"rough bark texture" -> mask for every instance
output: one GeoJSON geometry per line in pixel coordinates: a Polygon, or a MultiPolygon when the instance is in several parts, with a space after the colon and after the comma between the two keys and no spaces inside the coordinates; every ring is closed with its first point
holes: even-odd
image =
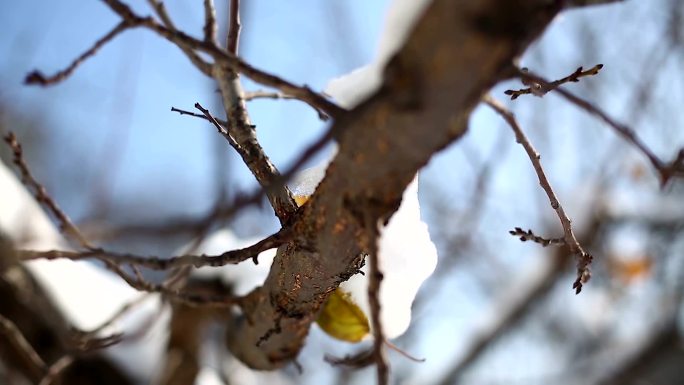
{"type": "Polygon", "coordinates": [[[280,367],[296,357],[321,305],[333,289],[357,271],[361,255],[373,241],[365,234],[364,223],[369,214],[373,220],[368,224],[387,220],[398,207],[403,191],[418,170],[428,162],[431,156],[462,136],[466,129],[470,113],[484,92],[506,76],[516,55],[541,33],[558,11],[562,2],[537,0],[522,1],[502,0],[435,0],[422,17],[405,45],[386,67],[384,85],[375,95],[346,115],[336,120],[339,150],[317,192],[297,214],[292,224],[298,237],[295,241],[279,249],[268,278],[263,286],[252,293],[244,308],[245,318],[236,321],[228,335],[228,346],[237,357],[255,369],[272,369],[280,367]]]}

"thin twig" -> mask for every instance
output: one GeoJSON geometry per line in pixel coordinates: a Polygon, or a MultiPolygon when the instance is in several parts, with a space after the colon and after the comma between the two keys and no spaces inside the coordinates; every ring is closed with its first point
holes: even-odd
{"type": "Polygon", "coordinates": [[[19,169],[21,173],[23,183],[31,190],[33,190],[35,197],[39,203],[45,206],[54,216],[57,220],[61,230],[79,243],[83,247],[87,249],[93,249],[94,247],[81,233],[66,214],[56,203],[48,193],[44,186],[37,182],[24,160],[22,147],[13,132],[9,132],[4,138],[5,141],[13,151],[13,162],[19,169]]]}
{"type": "Polygon", "coordinates": [[[162,258],[154,256],[142,256],[125,253],[118,253],[100,248],[81,251],[74,251],[52,250],[48,251],[18,250],[16,252],[19,259],[24,261],[28,260],[43,259],[51,260],[58,259],[69,259],[74,260],[95,259],[106,263],[111,262],[117,264],[127,264],[138,267],[143,267],[155,270],[166,270],[179,267],[188,266],[198,267],[207,266],[219,267],[229,264],[236,264],[251,258],[256,264],[259,253],[280,246],[289,240],[289,231],[282,230],[250,246],[235,250],[227,251],[219,255],[183,255],[170,258],[162,258]]]}
{"type": "MultiPolygon", "coordinates": [[[[176,44],[195,66],[200,71],[207,76],[211,76],[211,65],[203,60],[194,50],[193,46],[185,42],[177,42],[176,44]]],[[[179,33],[179,32],[169,15],[163,3],[158,0],[148,0],[148,4],[154,9],[157,15],[161,20],[165,27],[172,33],[179,33]]],[[[208,41],[208,43],[215,44],[215,40],[213,41],[208,41]]]]}
{"type": "Polygon", "coordinates": [[[603,67],[603,64],[598,64],[593,67],[585,71],[582,67],[577,68],[575,72],[563,78],[550,82],[538,82],[533,80],[528,77],[528,69],[524,68],[520,69],[520,75],[524,84],[529,87],[519,90],[507,90],[503,93],[510,96],[512,101],[522,95],[531,94],[540,97],[564,84],[571,82],[579,82],[580,78],[584,77],[597,75],[603,67]]]}
{"type": "Polygon", "coordinates": [[[229,26],[227,36],[227,51],[233,55],[237,57],[238,52],[240,29],[241,31],[240,14],[240,0],[230,0],[229,22],[229,26]]]}
{"type": "Polygon", "coordinates": [[[40,382],[39,385],[49,385],[53,383],[61,374],[66,369],[73,363],[75,359],[72,355],[65,355],[58,360],[49,367],[46,374],[40,382]]]}
{"type": "Polygon", "coordinates": [[[96,41],[94,45],[75,59],[68,67],[51,76],[45,76],[42,72],[35,70],[28,74],[23,82],[26,84],[37,84],[43,86],[54,85],[64,80],[68,77],[84,62],[89,58],[95,55],[99,50],[103,46],[125,30],[136,27],[142,24],[139,20],[123,20],[103,37],[96,41]]]}
{"type": "MultiPolygon", "coordinates": [[[[249,101],[260,99],[290,100],[299,100],[298,98],[291,95],[285,94],[281,92],[273,92],[261,90],[256,90],[258,91],[245,92],[242,100],[249,101]]],[[[329,116],[323,111],[314,106],[310,106],[317,112],[319,119],[325,121],[329,120],[329,116]]]]}
{"type": "Polygon", "coordinates": [[[118,321],[124,316],[137,307],[151,296],[148,294],[142,294],[137,298],[133,300],[128,302],[122,306],[110,317],[98,326],[86,333],[89,336],[95,336],[103,330],[109,327],[113,324],[118,321]]]}
{"type": "Polygon", "coordinates": [[[113,262],[105,260],[106,267],[121,277],[130,286],[140,291],[151,293],[159,293],[165,296],[170,297],[179,302],[189,306],[216,307],[228,307],[241,304],[244,299],[242,296],[222,295],[207,295],[192,293],[177,289],[170,289],[162,284],[156,284],[148,281],[138,274],[134,277],[123,270],[120,265],[113,262]]]}
{"type": "MultiPolygon", "coordinates": [[[[173,112],[177,112],[181,115],[186,115],[203,119],[208,121],[211,122],[211,121],[208,117],[203,114],[199,114],[191,111],[180,109],[175,107],[171,107],[171,111],[173,112]]],[[[222,126],[226,128],[228,124],[227,121],[216,118],[215,117],[216,122],[217,122],[222,126]]]]}
{"type": "Polygon", "coordinates": [[[369,243],[368,248],[369,270],[369,279],[368,294],[371,317],[371,322],[373,334],[373,358],[376,364],[377,372],[377,385],[385,385],[389,384],[389,375],[390,371],[389,364],[385,348],[385,343],[386,339],[384,334],[382,322],[380,317],[382,305],[379,298],[381,283],[383,279],[383,274],[380,269],[379,265],[377,240],[378,242],[379,234],[377,223],[373,223],[367,216],[365,227],[368,234],[369,243]]]}
{"type": "Polygon", "coordinates": [[[217,42],[217,32],[216,13],[214,4],[212,0],[204,0],[205,23],[203,31],[204,31],[204,40],[211,43],[216,44],[217,42]]]}
{"type": "Polygon", "coordinates": [[[424,358],[418,358],[410,354],[404,350],[398,347],[388,340],[386,339],[384,342],[387,347],[392,350],[398,353],[409,360],[414,362],[421,363],[425,362],[427,360],[424,358]]]}
{"type": "Polygon", "coordinates": [[[124,333],[116,333],[103,337],[97,337],[96,335],[85,332],[75,331],[71,337],[72,337],[69,343],[69,347],[82,352],[90,352],[96,350],[104,349],[119,343],[124,339],[124,333]]]}
{"type": "Polygon", "coordinates": [[[170,29],[158,23],[150,17],[143,18],[134,13],[129,6],[118,0],[103,0],[110,8],[126,21],[132,21],[155,32],[167,40],[181,47],[184,45],[211,55],[217,64],[222,64],[250,78],[256,82],[279,90],[295,97],[323,111],[331,117],[336,118],[345,114],[346,110],[340,107],[321,94],[313,91],[308,86],[298,86],[279,77],[251,66],[239,58],[225,51],[214,44],[194,38],[181,31],[170,29]]]}
{"type": "Polygon", "coordinates": [[[600,64],[586,71],[582,71],[582,67],[578,68],[574,73],[564,78],[551,82],[536,74],[530,72],[526,69],[515,69],[525,84],[530,87],[519,90],[506,90],[505,94],[510,95],[512,100],[523,94],[534,94],[540,97],[553,90],[575,105],[598,118],[613,128],[617,133],[634,146],[647,157],[652,166],[660,174],[661,186],[665,186],[669,180],[675,177],[684,177],[684,148],[680,149],[670,162],[665,162],[655,155],[637,135],[634,129],[613,119],[600,109],[588,101],[579,97],[559,86],[569,82],[578,82],[580,77],[595,75],[602,68],[600,64]]]}
{"type": "Polygon", "coordinates": [[[228,130],[227,125],[222,125],[206,108],[202,107],[200,103],[195,103],[195,108],[201,111],[203,115],[203,117],[215,126],[220,134],[225,137],[230,144],[241,156],[245,157],[249,157],[249,154],[246,154],[245,151],[236,141],[230,134],[228,130]]]}
{"type": "Polygon", "coordinates": [[[570,221],[552,188],[546,176],[540,161],[540,155],[534,148],[519,126],[513,114],[500,103],[489,95],[486,95],[483,99],[485,103],[489,106],[506,121],[513,130],[516,137],[516,141],[522,145],[526,152],[534,168],[539,180],[540,185],[547,195],[552,208],[555,210],[563,228],[565,241],[571,252],[578,257],[577,268],[577,277],[573,285],[578,295],[581,292],[583,284],[587,282],[590,277],[589,266],[593,257],[584,250],[577,240],[572,228],[570,221]]]}
{"type": "MultiPolygon", "coordinates": [[[[277,188],[287,183],[301,168],[304,164],[321,151],[338,135],[345,129],[346,124],[335,124],[330,126],[328,130],[299,154],[298,158],[282,173],[274,180],[269,188],[259,188],[249,194],[240,195],[236,196],[232,204],[225,207],[218,207],[206,219],[199,221],[191,221],[187,224],[181,224],[180,227],[184,228],[188,226],[193,228],[203,223],[211,218],[220,219],[224,219],[231,216],[241,209],[248,206],[261,203],[261,199],[265,196],[270,189],[277,188]]],[[[172,107],[172,111],[185,115],[201,118],[211,122],[210,118],[203,114],[198,114],[193,112],[172,107]]],[[[225,122],[214,118],[221,126],[226,127],[225,122]]]]}
{"type": "Polygon", "coordinates": [[[34,376],[39,378],[43,373],[47,371],[47,366],[40,356],[26,339],[14,322],[0,314],[0,334],[4,334],[9,344],[5,346],[10,346],[14,349],[12,351],[30,366],[29,370],[32,371],[34,376]]]}
{"type": "MultiPolygon", "coordinates": [[[[662,187],[673,177],[684,177],[684,149],[683,147],[671,161],[667,163],[663,161],[656,155],[648,147],[637,135],[634,129],[613,119],[600,109],[588,101],[577,96],[562,88],[553,89],[567,100],[581,109],[595,116],[614,129],[617,133],[634,146],[647,157],[652,166],[659,173],[662,187]]],[[[528,72],[525,75],[539,84],[546,84],[546,80],[535,74],[528,72]]]]}
{"type": "Polygon", "coordinates": [[[529,240],[533,242],[538,243],[545,247],[551,245],[565,246],[566,244],[565,238],[546,238],[536,235],[530,228],[526,231],[519,227],[515,227],[514,230],[509,231],[509,235],[510,234],[514,236],[519,237],[520,241],[525,242],[529,240]]]}

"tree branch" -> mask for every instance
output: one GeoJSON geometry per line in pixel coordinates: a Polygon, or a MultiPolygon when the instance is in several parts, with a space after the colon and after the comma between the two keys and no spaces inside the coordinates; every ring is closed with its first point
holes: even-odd
{"type": "Polygon", "coordinates": [[[119,253],[99,248],[95,248],[82,251],[71,251],[53,250],[47,251],[17,250],[18,259],[25,261],[39,259],[45,259],[49,260],[60,259],[82,260],[87,259],[95,259],[105,262],[109,261],[118,264],[127,264],[138,267],[143,267],[154,270],[166,270],[179,267],[190,266],[196,267],[209,266],[217,267],[229,264],[236,264],[251,258],[256,265],[258,254],[264,251],[275,248],[287,242],[289,237],[288,231],[282,230],[248,247],[227,251],[222,254],[213,256],[209,255],[185,255],[168,258],[162,258],[154,256],[141,256],[125,253],[119,253]]]}
{"type": "Polygon", "coordinates": [[[213,44],[217,44],[217,32],[216,13],[214,4],[212,0],[204,0],[205,23],[203,31],[204,31],[204,40],[213,44]]]}
{"type": "Polygon", "coordinates": [[[129,6],[119,0],[102,0],[125,21],[147,28],[183,49],[183,45],[208,54],[214,58],[216,64],[220,64],[242,74],[263,85],[275,88],[285,93],[293,96],[323,111],[334,118],[343,114],[346,111],[320,94],[313,91],[306,86],[298,86],[279,77],[256,68],[212,43],[196,39],[179,30],[171,29],[159,24],[152,17],[140,17],[131,10],[129,6]]]}
{"type": "Polygon", "coordinates": [[[559,10],[558,4],[550,7],[543,1],[464,1],[436,0],[431,3],[405,44],[386,67],[384,84],[376,94],[347,114],[334,121],[339,151],[329,166],[325,177],[310,200],[299,209],[292,227],[296,240],[279,249],[265,284],[251,293],[243,305],[245,319],[235,319],[226,343],[234,355],[253,368],[274,369],[292,360],[302,347],[310,325],[330,292],[354,273],[358,256],[367,251],[368,239],[364,240],[366,213],[372,213],[372,223],[384,222],[397,208],[404,190],[419,169],[437,152],[464,135],[470,113],[485,91],[506,76],[504,69],[546,26],[559,10]]]}
{"type": "MultiPolygon", "coordinates": [[[[680,149],[675,157],[669,162],[664,162],[656,155],[648,147],[636,134],[634,129],[624,124],[617,121],[609,116],[603,111],[588,101],[579,97],[564,89],[559,87],[563,79],[572,78],[573,75],[554,82],[549,82],[540,76],[530,72],[520,70],[519,75],[527,82],[532,84],[530,89],[535,88],[541,90],[542,94],[554,90],[567,100],[581,109],[598,118],[615,130],[617,133],[634,146],[647,157],[653,168],[660,174],[661,186],[665,186],[673,177],[684,177],[684,148],[680,149]]],[[[525,91],[509,91],[505,92],[514,99],[517,92],[525,91]]]]}
{"type": "Polygon", "coordinates": [[[240,15],[240,0],[229,0],[230,4],[229,18],[229,25],[227,37],[227,50],[231,55],[237,56],[238,51],[240,28],[241,30],[240,15]]]}
{"type": "Polygon", "coordinates": [[[573,231],[570,220],[565,212],[547,178],[540,161],[541,157],[532,145],[518,124],[513,114],[501,104],[489,95],[486,95],[483,99],[485,103],[490,107],[506,121],[515,133],[516,141],[522,145],[526,152],[531,162],[538,177],[540,185],[547,195],[551,206],[556,212],[564,231],[564,237],[566,245],[570,248],[571,253],[577,256],[577,277],[573,285],[577,295],[581,292],[583,284],[587,282],[590,278],[589,266],[593,258],[590,254],[585,251],[579,243],[573,231]]]}
{"type": "Polygon", "coordinates": [[[10,351],[14,353],[13,355],[23,363],[24,369],[32,378],[37,379],[41,377],[47,370],[47,366],[41,357],[34,349],[14,323],[9,319],[0,314],[0,335],[4,335],[3,341],[3,345],[10,347],[10,351]]]}
{"type": "Polygon", "coordinates": [[[93,46],[78,57],[66,68],[49,77],[44,75],[41,71],[35,70],[27,75],[24,81],[24,83],[29,85],[36,84],[43,86],[54,85],[66,79],[84,62],[89,58],[93,56],[107,43],[112,40],[118,35],[128,29],[136,27],[142,24],[140,21],[134,20],[123,20],[118,24],[109,32],[104,36],[95,42],[93,46]]]}
{"type": "Polygon", "coordinates": [[[57,220],[61,231],[79,243],[83,247],[89,249],[95,248],[81,233],[68,216],[56,203],[48,193],[44,186],[35,180],[23,158],[23,150],[21,145],[13,132],[9,132],[4,138],[5,141],[11,149],[13,153],[13,162],[19,169],[21,173],[23,183],[34,193],[36,200],[50,211],[57,220]]]}

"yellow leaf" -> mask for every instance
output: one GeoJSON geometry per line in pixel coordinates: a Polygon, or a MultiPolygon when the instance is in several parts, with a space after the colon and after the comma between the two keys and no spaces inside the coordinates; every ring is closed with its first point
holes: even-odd
{"type": "Polygon", "coordinates": [[[294,197],[295,203],[296,203],[298,207],[300,207],[306,203],[308,201],[309,197],[310,196],[300,195],[295,195],[294,197]]]}
{"type": "Polygon", "coordinates": [[[368,319],[361,309],[353,302],[349,294],[338,288],[331,294],[318,317],[317,322],[321,329],[331,336],[338,339],[349,342],[359,342],[369,333],[370,329],[368,319]]]}

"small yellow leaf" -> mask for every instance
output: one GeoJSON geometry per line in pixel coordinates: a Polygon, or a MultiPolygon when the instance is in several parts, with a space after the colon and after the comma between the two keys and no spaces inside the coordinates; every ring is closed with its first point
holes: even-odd
{"type": "Polygon", "coordinates": [[[306,203],[308,201],[309,197],[310,196],[300,195],[295,195],[294,197],[295,203],[296,203],[298,207],[300,207],[306,203]]]}
{"type": "Polygon", "coordinates": [[[335,338],[349,342],[359,342],[369,333],[370,329],[368,319],[361,309],[354,303],[349,294],[338,288],[330,296],[324,306],[316,321],[323,331],[335,338]]]}

